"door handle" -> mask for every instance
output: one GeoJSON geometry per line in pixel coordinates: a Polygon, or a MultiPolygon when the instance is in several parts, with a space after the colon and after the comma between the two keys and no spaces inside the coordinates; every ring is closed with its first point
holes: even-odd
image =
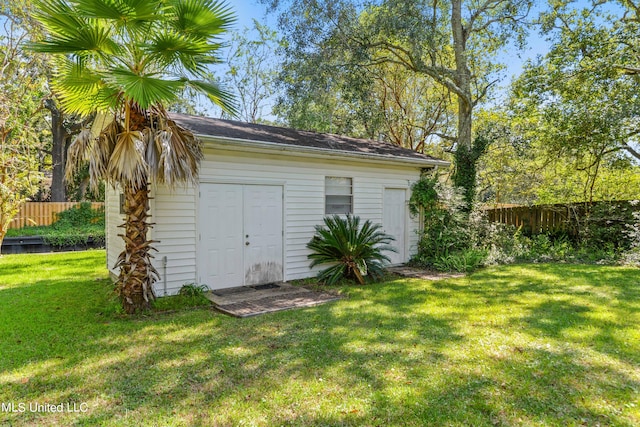
{"type": "Polygon", "coordinates": [[[245,245],[248,246],[250,245],[250,242],[246,241],[248,242],[245,242],[245,245]]]}

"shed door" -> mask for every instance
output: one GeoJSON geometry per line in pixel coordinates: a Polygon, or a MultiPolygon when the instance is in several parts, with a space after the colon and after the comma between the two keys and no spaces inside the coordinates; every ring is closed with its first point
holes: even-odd
{"type": "Polygon", "coordinates": [[[244,285],[250,285],[277,282],[283,280],[283,245],[282,241],[283,235],[283,201],[282,186],[246,185],[244,189],[244,213],[243,217],[244,227],[244,285]]]}
{"type": "Polygon", "coordinates": [[[406,262],[406,230],[407,214],[406,189],[399,189],[385,188],[383,200],[383,228],[385,232],[396,239],[392,244],[397,250],[397,252],[387,252],[386,254],[391,260],[391,264],[400,264],[406,262]]]}
{"type": "Polygon", "coordinates": [[[215,289],[274,282],[283,280],[283,256],[282,234],[283,227],[282,186],[222,184],[200,184],[200,211],[199,225],[200,241],[198,262],[199,282],[215,289]]]}

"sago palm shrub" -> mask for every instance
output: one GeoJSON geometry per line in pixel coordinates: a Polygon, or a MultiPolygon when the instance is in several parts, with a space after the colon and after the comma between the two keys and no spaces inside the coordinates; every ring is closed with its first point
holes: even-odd
{"type": "Polygon", "coordinates": [[[55,66],[52,78],[52,89],[65,113],[86,116],[96,115],[93,132],[84,131],[69,148],[67,177],[88,161],[92,186],[103,180],[122,189],[125,199],[124,249],[116,265],[120,270],[117,289],[125,311],[131,313],[148,308],[154,297],[153,284],[159,277],[151,262],[151,242],[148,238],[149,182],[162,183],[172,186],[182,182],[197,182],[199,162],[202,156],[200,145],[193,135],[170,119],[165,107],[178,99],[186,88],[200,91],[228,111],[234,111],[229,96],[211,81],[207,81],[207,65],[218,62],[219,37],[236,19],[226,4],[213,0],[36,0],[36,18],[45,29],[45,39],[31,45],[32,49],[52,56],[55,66]]]}
{"type": "Polygon", "coordinates": [[[380,278],[384,271],[384,266],[390,262],[390,258],[383,253],[387,251],[397,251],[390,244],[394,239],[382,231],[380,225],[367,220],[360,226],[360,218],[356,216],[348,216],[344,218],[337,215],[324,218],[324,226],[316,225],[316,233],[306,247],[313,252],[307,257],[312,260],[310,267],[313,268],[317,265],[328,264],[333,264],[320,272],[317,278],[322,282],[330,285],[334,284],[344,277],[357,280],[358,284],[364,284],[367,277],[374,280],[380,278]]]}

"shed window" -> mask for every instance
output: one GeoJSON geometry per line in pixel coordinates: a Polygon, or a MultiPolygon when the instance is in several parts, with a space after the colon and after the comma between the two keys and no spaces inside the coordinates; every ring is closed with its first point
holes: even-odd
{"type": "Polygon", "coordinates": [[[325,177],[325,214],[351,214],[353,211],[353,207],[352,178],[334,177],[325,177]]]}

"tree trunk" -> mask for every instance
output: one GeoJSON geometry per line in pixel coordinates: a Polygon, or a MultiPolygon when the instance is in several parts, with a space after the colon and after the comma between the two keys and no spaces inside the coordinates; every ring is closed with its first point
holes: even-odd
{"type": "Polygon", "coordinates": [[[126,223],[120,227],[125,227],[125,234],[120,236],[125,240],[125,249],[120,255],[116,264],[120,269],[120,274],[116,286],[121,302],[126,313],[131,314],[149,309],[155,297],[153,285],[159,278],[158,271],[152,266],[150,253],[152,241],[147,240],[147,233],[151,226],[147,221],[149,206],[149,191],[146,185],[139,189],[135,189],[129,186],[124,189],[126,223]]]}
{"type": "Polygon", "coordinates": [[[466,44],[468,35],[462,19],[462,0],[452,0],[452,7],[451,24],[455,62],[455,82],[458,89],[457,95],[458,103],[458,144],[471,150],[472,140],[472,122],[473,104],[471,90],[471,74],[468,66],[466,44]]]}
{"type": "Polygon", "coordinates": [[[467,104],[465,98],[458,96],[458,135],[457,142],[459,146],[467,149],[471,149],[472,143],[472,109],[471,105],[467,104]]]}
{"type": "Polygon", "coordinates": [[[46,107],[51,113],[52,139],[52,180],[50,194],[50,201],[55,202],[66,202],[66,192],[64,179],[66,159],[66,152],[65,147],[68,134],[63,124],[64,115],[58,108],[53,100],[49,99],[45,103],[46,107]]]}
{"type": "Polygon", "coordinates": [[[86,176],[80,183],[78,186],[76,197],[78,201],[85,201],[86,199],[87,190],[89,186],[90,182],[90,177],[86,176]]]}
{"type": "Polygon", "coordinates": [[[471,89],[471,75],[468,65],[466,47],[466,43],[468,35],[462,19],[462,0],[453,0],[451,20],[455,62],[455,76],[456,84],[459,90],[457,94],[458,106],[458,125],[457,146],[455,156],[455,162],[454,185],[461,186],[464,190],[466,206],[469,211],[475,198],[476,164],[479,157],[477,148],[472,143],[472,134],[473,104],[471,89]]]}
{"type": "Polygon", "coordinates": [[[452,178],[455,187],[463,187],[466,210],[471,211],[476,194],[476,179],[477,163],[479,159],[485,152],[490,142],[489,139],[480,135],[475,138],[470,149],[462,145],[458,147],[455,153],[455,170],[452,178]]]}

